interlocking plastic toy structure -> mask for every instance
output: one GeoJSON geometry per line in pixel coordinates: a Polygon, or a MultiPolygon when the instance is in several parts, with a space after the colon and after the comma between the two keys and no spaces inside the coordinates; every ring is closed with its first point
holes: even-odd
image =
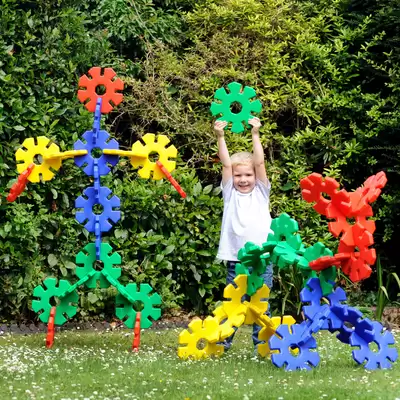
{"type": "Polygon", "coordinates": [[[314,261],[310,266],[313,270],[321,270],[332,265],[341,266],[342,270],[354,282],[367,278],[371,275],[371,267],[376,261],[376,251],[370,247],[374,244],[373,235],[375,228],[375,221],[366,219],[374,215],[370,204],[378,198],[382,188],[386,185],[387,179],[383,171],[376,175],[372,176],[365,181],[363,186],[351,193],[343,189],[339,190],[340,184],[332,178],[323,178],[320,174],[314,173],[301,180],[302,196],[308,202],[315,202],[314,209],[319,213],[336,220],[328,223],[329,230],[336,237],[341,236],[337,255],[334,260],[326,258],[314,261]],[[323,194],[328,195],[329,199],[325,198],[323,194]],[[354,223],[349,222],[354,219],[354,223]]]}
{"type": "MultiPolygon", "coordinates": [[[[277,328],[281,323],[281,318],[277,317],[271,318],[265,314],[268,309],[268,299],[270,291],[266,285],[262,285],[248,301],[243,300],[244,295],[248,292],[248,275],[243,274],[237,276],[234,280],[235,285],[230,284],[225,288],[224,293],[225,301],[213,311],[214,317],[209,316],[203,321],[199,319],[192,321],[189,325],[187,330],[183,330],[179,336],[179,341],[178,356],[183,359],[188,358],[199,359],[211,356],[219,356],[223,354],[224,348],[221,342],[234,333],[234,328],[237,328],[244,324],[252,324],[256,323],[263,327],[258,337],[266,343],[258,345],[258,351],[260,355],[265,356],[269,353],[268,340],[274,333],[277,328]]],[[[283,323],[290,325],[295,322],[293,318],[285,315],[283,323]]]]}
{"type": "Polygon", "coordinates": [[[225,121],[232,124],[231,131],[234,133],[240,133],[244,131],[244,126],[248,126],[247,121],[253,117],[252,113],[259,113],[262,108],[261,102],[258,100],[251,100],[256,97],[256,93],[253,88],[246,86],[243,88],[241,84],[236,82],[228,83],[229,93],[222,87],[215,92],[214,99],[220,102],[213,102],[210,108],[210,110],[213,116],[222,115],[218,120],[225,121]],[[240,111],[236,113],[231,109],[236,103],[240,106],[240,111]]]}
{"type": "Polygon", "coordinates": [[[339,247],[339,253],[335,255],[319,241],[308,248],[302,242],[297,222],[284,213],[272,221],[270,234],[262,247],[248,242],[238,253],[239,262],[236,266],[235,286],[229,284],[224,291],[225,302],[214,311],[214,317],[209,317],[204,321],[198,320],[191,323],[188,329],[180,334],[178,354],[181,358],[202,358],[223,353],[223,346],[219,343],[232,334],[236,326],[255,323],[263,326],[258,338],[264,342],[258,346],[258,353],[263,356],[271,354],[272,363],[287,370],[312,369],[318,365],[320,359],[314,334],[322,330],[337,333],[336,337],[342,342],[358,348],[352,351],[353,359],[367,369],[389,368],[398,357],[392,333],[385,330],[379,322],[373,322],[363,316],[360,311],[346,304],[346,293],[340,287],[334,288],[337,268],[341,266],[343,271],[354,281],[366,278],[370,273],[370,267],[375,261],[375,250],[369,248],[373,243],[374,222],[366,218],[373,215],[370,203],[376,200],[386,182],[385,174],[381,172],[365,181],[364,186],[349,194],[343,190],[338,190],[339,185],[335,180],[312,174],[300,182],[305,200],[317,203],[314,207],[317,211],[337,221],[329,223],[329,229],[336,237],[343,233],[339,247]],[[268,307],[263,299],[268,297],[269,291],[263,283],[262,275],[265,271],[267,262],[271,261],[281,270],[295,266],[304,278],[304,287],[300,295],[305,322],[298,324],[286,317],[279,324],[264,314],[268,307]],[[250,302],[242,301],[244,294],[251,295],[250,302]],[[330,195],[330,200],[323,197],[322,192],[330,195]],[[350,223],[349,218],[355,218],[355,224],[350,223]],[[378,346],[377,352],[372,347],[373,343],[378,346]],[[203,348],[198,345],[202,342],[207,343],[203,348]]]}
{"type": "MultiPolygon", "coordinates": [[[[76,256],[76,274],[79,280],[72,285],[66,280],[59,280],[49,277],[44,280],[43,285],[35,288],[33,294],[32,309],[40,314],[38,318],[45,323],[49,322],[48,347],[52,346],[54,335],[54,325],[61,325],[76,314],[78,298],[77,287],[84,284],[89,288],[106,288],[112,285],[120,292],[116,299],[116,315],[130,328],[139,323],[141,328],[149,328],[161,315],[161,297],[146,283],[138,285],[131,283],[124,287],[118,280],[121,275],[121,256],[114,252],[110,244],[102,242],[101,236],[102,232],[108,232],[120,219],[120,199],[108,188],[100,185],[100,177],[106,175],[111,171],[110,167],[117,164],[120,156],[129,156],[132,166],[140,168],[139,175],[144,178],[169,179],[184,198],[186,194],[169,173],[175,168],[175,162],[171,159],[177,156],[177,150],[164,135],[147,134],[143,138],[144,145],[138,140],[129,151],[119,150],[119,143],[104,130],[100,129],[101,114],[109,112],[122,101],[122,94],[117,92],[123,89],[123,82],[119,79],[115,79],[115,72],[110,68],[105,68],[103,72],[98,66],[89,70],[90,79],[87,75],[80,78],[78,86],[86,88],[78,91],[78,97],[90,112],[94,112],[94,121],[92,129],[84,133],[81,139],[75,142],[73,151],[61,152],[58,146],[45,137],[31,138],[26,139],[16,153],[16,160],[22,162],[16,166],[21,175],[11,190],[9,201],[15,200],[25,187],[26,181],[37,182],[50,180],[61,166],[62,160],[73,157],[77,166],[82,168],[84,173],[93,179],[93,185],[85,189],[83,195],[75,200],[76,220],[83,224],[87,230],[95,235],[95,242],[87,244],[76,256]],[[153,151],[159,155],[158,162],[152,162],[148,157],[153,151]],[[106,91],[103,95],[98,95],[95,89],[102,85],[106,91]],[[98,157],[94,156],[94,149],[102,154],[98,157]],[[58,306],[51,307],[54,300],[58,306]],[[101,207],[100,213],[95,206],[101,207]]],[[[135,335],[134,349],[139,349],[140,333],[135,335]]]]}

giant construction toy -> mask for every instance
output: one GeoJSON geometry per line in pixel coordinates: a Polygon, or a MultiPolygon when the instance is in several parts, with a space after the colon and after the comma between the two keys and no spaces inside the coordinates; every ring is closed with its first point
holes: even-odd
{"type": "Polygon", "coordinates": [[[51,180],[64,159],[73,157],[77,166],[93,180],[93,185],[85,189],[83,195],[75,200],[76,220],[83,224],[88,231],[95,234],[95,242],[87,244],[76,256],[76,274],[79,280],[72,285],[66,280],[49,277],[45,279],[42,286],[37,286],[33,292],[32,310],[39,313],[40,320],[49,324],[48,347],[51,347],[54,334],[54,325],[61,325],[76,314],[78,297],[77,288],[83,284],[90,288],[108,288],[111,284],[120,292],[116,298],[116,314],[128,328],[133,328],[140,315],[140,328],[149,328],[161,315],[160,305],[162,300],[149,284],[128,283],[125,287],[118,280],[121,275],[121,256],[107,243],[101,241],[102,232],[107,232],[120,220],[120,199],[107,187],[101,186],[100,177],[108,174],[113,166],[117,164],[120,156],[128,156],[133,167],[139,167],[139,175],[143,178],[161,179],[167,177],[183,197],[187,196],[170,174],[175,167],[175,161],[171,160],[177,156],[177,149],[172,145],[168,146],[170,140],[164,135],[147,134],[142,138],[144,143],[138,141],[134,143],[130,151],[120,151],[118,142],[105,131],[100,129],[101,115],[109,112],[123,100],[122,94],[117,92],[123,89],[123,83],[111,68],[105,68],[103,74],[100,67],[94,67],[89,70],[90,77],[85,75],[80,78],[78,96],[88,110],[95,113],[92,130],[87,131],[74,144],[74,150],[61,152],[57,145],[44,136],[26,139],[16,153],[17,168],[21,175],[12,188],[7,200],[14,201],[23,190],[27,181],[36,182],[51,180]],[[151,152],[158,153],[158,162],[152,162],[149,158],[151,152]],[[102,85],[105,89],[104,95],[98,95],[95,89],[102,85]],[[53,298],[59,303],[55,307],[51,306],[53,298]],[[94,151],[97,150],[101,155],[96,157],[94,151]],[[102,207],[102,211],[97,211],[96,207],[102,207]]]}
{"type": "Polygon", "coordinates": [[[317,345],[313,335],[321,330],[328,330],[332,333],[336,332],[339,340],[356,348],[352,352],[353,359],[367,369],[388,368],[398,357],[397,350],[393,347],[394,337],[390,331],[385,331],[380,323],[364,318],[359,310],[346,304],[346,295],[343,289],[335,287],[336,271],[338,267],[355,282],[369,277],[377,255],[372,247],[375,223],[367,218],[373,216],[371,204],[377,199],[387,181],[384,171],[366,179],[362,187],[350,193],[343,189],[339,190],[340,184],[334,179],[314,173],[301,180],[302,196],[308,202],[312,202],[316,211],[334,221],[328,223],[330,232],[336,237],[340,237],[338,253],[334,255],[326,246],[319,242],[309,247],[305,247],[298,232],[298,223],[284,213],[272,221],[271,229],[274,233],[268,235],[267,240],[261,247],[248,242],[239,252],[236,272],[235,285],[229,284],[224,291],[225,301],[214,312],[214,317],[194,321],[179,336],[178,356],[182,358],[192,357],[196,359],[223,355],[224,348],[221,342],[234,332],[234,327],[255,323],[262,327],[258,338],[265,343],[258,346],[259,355],[265,356],[270,353],[273,364],[286,370],[311,369],[319,364],[319,355],[316,350],[317,345]],[[289,317],[271,318],[267,315],[269,290],[263,283],[261,276],[266,270],[268,260],[282,270],[295,266],[304,277],[304,287],[300,294],[305,320],[299,324],[289,317]],[[249,301],[242,300],[244,294],[251,296],[249,301]],[[375,353],[372,347],[373,342],[379,347],[375,353]]]}

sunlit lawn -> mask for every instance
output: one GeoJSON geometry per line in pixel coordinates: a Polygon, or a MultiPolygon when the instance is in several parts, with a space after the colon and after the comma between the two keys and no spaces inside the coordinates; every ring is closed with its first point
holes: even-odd
{"type": "MultiPolygon", "coordinates": [[[[288,372],[275,368],[268,359],[264,360],[253,357],[250,329],[246,327],[241,329],[235,340],[232,350],[219,359],[200,361],[182,361],[176,355],[177,339],[180,329],[148,330],[143,332],[141,346],[139,354],[130,352],[132,337],[127,331],[109,332],[82,332],[78,331],[58,333],[54,347],[49,350],[44,347],[45,334],[35,334],[27,336],[9,335],[0,337],[0,399],[146,399],[291,399],[371,399],[400,400],[400,362],[390,370],[368,372],[352,360],[350,347],[340,343],[334,336],[324,332],[317,336],[321,361],[320,366],[311,372],[300,371],[288,372]]],[[[399,341],[400,335],[396,334],[399,341]]]]}

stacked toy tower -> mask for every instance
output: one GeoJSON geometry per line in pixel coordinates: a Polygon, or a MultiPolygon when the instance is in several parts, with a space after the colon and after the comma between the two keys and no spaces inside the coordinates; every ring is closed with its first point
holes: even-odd
{"type": "Polygon", "coordinates": [[[119,293],[116,298],[116,314],[128,328],[133,328],[140,314],[140,328],[149,328],[161,315],[160,305],[162,300],[149,284],[130,283],[125,286],[118,281],[121,275],[121,256],[114,252],[110,244],[102,240],[102,235],[110,230],[120,219],[120,199],[112,193],[111,189],[101,184],[101,178],[111,172],[111,168],[117,164],[120,156],[128,157],[134,167],[139,168],[139,177],[160,180],[167,177],[183,197],[186,195],[170,174],[176,163],[171,158],[177,157],[177,149],[172,145],[168,146],[170,140],[164,135],[145,134],[141,141],[135,142],[129,151],[120,150],[118,142],[110,137],[108,132],[100,128],[101,114],[107,114],[122,101],[123,97],[120,92],[124,86],[122,82],[111,68],[105,68],[102,74],[101,67],[92,67],[89,72],[89,77],[85,75],[80,78],[78,97],[89,111],[94,113],[94,122],[91,130],[86,131],[74,144],[74,150],[61,153],[58,146],[45,137],[31,138],[26,139],[16,153],[16,160],[22,162],[16,167],[21,174],[9,195],[9,201],[15,200],[25,187],[26,181],[37,182],[51,180],[65,158],[74,158],[75,163],[88,176],[92,183],[75,202],[76,218],[95,238],[94,242],[87,244],[76,256],[76,267],[75,271],[78,281],[72,285],[66,280],[49,277],[33,291],[32,309],[40,314],[40,320],[49,324],[49,331],[56,325],[62,325],[77,312],[78,293],[77,289],[81,284],[91,289],[98,287],[107,288],[112,284],[119,293]],[[156,153],[159,159],[154,163],[149,157],[150,153],[156,153]],[[105,94],[96,94],[100,87],[105,94]]]}

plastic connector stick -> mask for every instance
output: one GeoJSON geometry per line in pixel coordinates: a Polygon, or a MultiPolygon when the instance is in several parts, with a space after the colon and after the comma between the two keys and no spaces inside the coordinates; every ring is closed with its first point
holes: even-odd
{"type": "Polygon", "coordinates": [[[24,190],[26,186],[28,179],[29,176],[32,172],[36,164],[32,163],[31,163],[26,170],[22,172],[19,176],[17,180],[12,186],[9,194],[7,197],[7,202],[11,202],[15,201],[24,190]]]}
{"type": "Polygon", "coordinates": [[[65,292],[57,296],[59,300],[65,297],[69,294],[75,291],[77,287],[81,286],[82,285],[93,276],[96,272],[97,271],[93,270],[86,275],[74,284],[69,287],[65,292]]]}
{"type": "Polygon", "coordinates": [[[141,317],[141,313],[139,310],[136,314],[135,324],[134,329],[134,336],[132,348],[132,351],[137,352],[139,351],[140,341],[140,333],[141,317]]]}
{"type": "Polygon", "coordinates": [[[178,183],[172,176],[169,172],[159,160],[157,160],[156,163],[157,165],[169,181],[172,185],[178,192],[181,196],[182,198],[186,198],[187,195],[178,183]]]}
{"type": "Polygon", "coordinates": [[[53,345],[54,341],[55,331],[54,327],[55,323],[56,308],[57,307],[53,306],[50,312],[50,316],[48,322],[46,340],[46,347],[50,349],[53,345]]]}
{"type": "Polygon", "coordinates": [[[98,97],[96,102],[96,106],[94,116],[94,120],[92,130],[93,134],[92,139],[92,144],[96,144],[98,136],[98,132],[100,131],[100,124],[102,113],[101,114],[102,101],[102,97],[98,97]]]}
{"type": "Polygon", "coordinates": [[[99,172],[98,159],[94,159],[93,167],[94,177],[94,182],[95,198],[98,203],[100,199],[100,176],[99,172]]]}
{"type": "Polygon", "coordinates": [[[98,215],[96,215],[95,229],[95,233],[96,239],[95,238],[96,256],[96,260],[100,260],[101,252],[101,236],[100,221],[99,223],[100,216],[98,215]]]}
{"type": "Polygon", "coordinates": [[[129,157],[143,158],[147,158],[147,155],[142,155],[137,153],[137,152],[130,150],[131,151],[127,151],[116,149],[104,149],[103,152],[104,154],[109,155],[115,155],[129,157]]]}
{"type": "Polygon", "coordinates": [[[89,152],[86,150],[69,150],[71,151],[60,152],[43,155],[43,158],[45,161],[55,159],[60,159],[62,160],[79,156],[85,155],[89,152]]]}
{"type": "Polygon", "coordinates": [[[106,278],[110,283],[112,285],[117,289],[122,296],[126,298],[129,302],[133,304],[136,300],[129,294],[125,288],[125,286],[121,284],[118,280],[112,277],[112,276],[107,270],[103,269],[101,272],[106,278]]]}

